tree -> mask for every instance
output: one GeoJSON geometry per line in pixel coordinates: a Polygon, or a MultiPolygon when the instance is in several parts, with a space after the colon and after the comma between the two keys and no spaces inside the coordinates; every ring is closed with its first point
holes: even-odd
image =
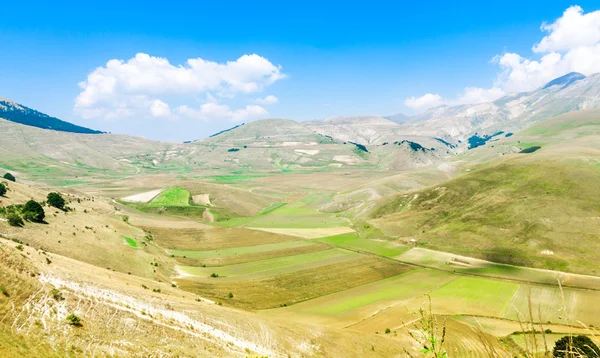
{"type": "Polygon", "coordinates": [[[2,183],[0,183],[0,196],[4,196],[6,194],[7,190],[4,184],[2,183]]]}
{"type": "Polygon", "coordinates": [[[10,173],[6,173],[3,177],[4,179],[14,182],[16,181],[15,177],[10,173]]]}
{"type": "Polygon", "coordinates": [[[41,205],[37,202],[33,200],[29,200],[25,205],[23,209],[23,214],[25,219],[34,222],[43,222],[45,215],[44,211],[41,205]]]}
{"type": "Polygon", "coordinates": [[[565,336],[556,341],[553,353],[553,357],[571,357],[575,356],[590,357],[596,357],[600,355],[600,350],[596,344],[587,336],[580,335],[575,337],[569,336],[565,336]]]}
{"type": "Polygon", "coordinates": [[[56,192],[52,192],[47,195],[47,201],[48,205],[52,206],[61,210],[64,210],[65,206],[65,202],[64,198],[58,193],[56,192]]]}
{"type": "Polygon", "coordinates": [[[7,218],[9,225],[17,227],[20,227],[24,225],[22,218],[18,215],[14,213],[11,213],[7,215],[7,218]]]}

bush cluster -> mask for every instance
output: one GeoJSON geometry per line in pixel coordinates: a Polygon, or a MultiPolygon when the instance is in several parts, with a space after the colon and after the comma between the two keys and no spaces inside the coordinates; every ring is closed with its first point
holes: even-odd
{"type": "Polygon", "coordinates": [[[10,173],[5,173],[7,174],[4,174],[3,178],[10,181],[15,182],[16,180],[14,176],[10,173]]]}
{"type": "Polygon", "coordinates": [[[52,192],[47,195],[47,204],[50,206],[57,208],[61,210],[65,210],[65,205],[66,203],[64,199],[59,193],[55,192],[52,192]]]}
{"type": "Polygon", "coordinates": [[[14,205],[10,205],[6,207],[0,207],[0,215],[1,215],[7,218],[8,222],[11,226],[19,227],[24,225],[24,220],[30,221],[32,222],[43,223],[45,218],[45,213],[43,208],[41,204],[33,200],[29,200],[25,205],[20,204],[14,205]]]}

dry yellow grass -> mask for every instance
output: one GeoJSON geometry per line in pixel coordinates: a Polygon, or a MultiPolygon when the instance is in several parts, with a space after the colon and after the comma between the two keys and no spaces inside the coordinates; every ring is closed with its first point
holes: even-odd
{"type": "Polygon", "coordinates": [[[262,232],[241,228],[222,228],[216,227],[209,230],[188,229],[146,228],[149,231],[151,231],[157,243],[163,247],[170,249],[193,250],[214,250],[226,248],[258,245],[285,242],[298,240],[296,237],[262,232]]]}

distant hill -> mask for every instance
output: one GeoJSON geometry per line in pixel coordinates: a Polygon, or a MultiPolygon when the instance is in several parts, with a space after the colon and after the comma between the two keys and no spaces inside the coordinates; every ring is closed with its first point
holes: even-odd
{"type": "MultiPolygon", "coordinates": [[[[369,223],[391,237],[416,239],[425,247],[483,258],[494,261],[533,267],[598,275],[597,258],[592,255],[598,246],[596,239],[598,227],[595,216],[600,205],[600,173],[595,162],[600,145],[600,109],[590,109],[565,114],[542,122],[510,137],[499,140],[485,150],[501,153],[504,147],[516,147],[522,154],[510,154],[488,165],[476,166],[464,174],[442,184],[410,193],[394,194],[379,201],[374,207],[369,223]]],[[[462,156],[463,160],[473,162],[485,152],[479,151],[478,155],[462,156]]],[[[503,156],[495,155],[487,158],[499,158],[503,156]]]]}
{"type": "Polygon", "coordinates": [[[586,78],[586,76],[582,74],[576,72],[572,72],[570,73],[565,75],[561,77],[555,79],[546,84],[543,88],[544,89],[551,87],[551,86],[560,85],[562,89],[567,87],[571,84],[575,82],[586,78]]]}
{"type": "Polygon", "coordinates": [[[394,115],[383,117],[389,120],[399,124],[403,124],[411,121],[411,117],[401,113],[394,114],[394,115]]]}
{"type": "Polygon", "coordinates": [[[600,74],[591,75],[587,77],[581,74],[573,72],[552,80],[542,87],[529,92],[515,93],[509,94],[493,102],[468,105],[449,106],[445,105],[430,109],[416,116],[412,117],[409,123],[402,124],[402,132],[406,134],[431,136],[441,138],[455,144],[460,140],[465,143],[475,136],[481,138],[490,137],[499,132],[509,133],[518,131],[531,126],[555,116],[575,111],[600,107],[600,74]]]}
{"type": "Polygon", "coordinates": [[[88,134],[101,134],[103,132],[79,126],[73,124],[45,114],[12,101],[5,98],[0,97],[0,118],[22,124],[40,128],[66,132],[88,134]]]}

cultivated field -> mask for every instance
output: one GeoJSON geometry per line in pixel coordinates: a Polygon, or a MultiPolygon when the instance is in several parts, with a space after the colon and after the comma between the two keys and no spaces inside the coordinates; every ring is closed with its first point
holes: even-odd
{"type": "MultiPolygon", "coordinates": [[[[0,313],[14,321],[0,319],[0,347],[15,357],[24,350],[42,356],[70,356],[69,341],[85,354],[85,342],[107,354],[111,351],[106,342],[127,341],[114,352],[125,356],[138,345],[173,356],[183,355],[177,346],[207,356],[291,356],[295,357],[402,356],[404,349],[417,353],[423,344],[413,336],[428,313],[446,328],[446,348],[451,357],[488,355],[491,348],[503,356],[521,355],[517,348],[527,346],[520,320],[533,320],[536,326],[550,329],[548,344],[568,333],[590,334],[590,327],[599,327],[600,273],[598,266],[600,211],[600,167],[597,123],[586,118],[563,118],[564,122],[551,121],[480,148],[415,169],[396,172],[382,145],[362,154],[354,145],[332,142],[324,136],[305,130],[294,136],[297,125],[282,120],[280,129],[249,125],[237,133],[145,153],[128,153],[96,159],[115,170],[110,174],[87,168],[94,163],[46,167],[62,174],[51,182],[72,185],[60,190],[70,209],[58,210],[45,204],[48,188],[0,180],[10,189],[0,200],[0,208],[23,204],[31,198],[43,204],[44,222],[25,221],[23,227],[9,225],[6,208],[0,216],[0,287],[9,287],[10,296],[0,295],[0,313]],[[85,321],[79,331],[63,322],[74,309],[85,321]],[[49,317],[60,337],[40,328],[35,320],[49,317]],[[24,335],[45,334],[43,343],[28,348],[24,335]],[[539,144],[543,149],[531,154],[516,154],[515,147],[539,144]],[[67,295],[65,303],[48,295],[57,286],[67,295]],[[4,322],[19,322],[21,336],[13,334],[4,322]],[[160,337],[165,330],[171,332],[164,348],[160,337]],[[26,314],[10,315],[12,304],[26,314]],[[25,302],[34,294],[35,310],[25,302]],[[110,332],[97,336],[107,326],[110,332]]],[[[25,177],[35,180],[43,174],[36,163],[18,165],[25,177]]],[[[147,148],[142,140],[129,146],[147,148]]]]}

